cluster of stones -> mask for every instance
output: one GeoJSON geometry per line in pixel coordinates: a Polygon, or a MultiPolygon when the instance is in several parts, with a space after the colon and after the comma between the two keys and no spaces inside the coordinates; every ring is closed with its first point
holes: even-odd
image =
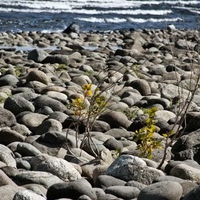
{"type": "Polygon", "coordinates": [[[200,37],[198,31],[181,31],[170,27],[165,30],[137,30],[117,31],[106,33],[79,33],[75,32],[63,33],[46,33],[30,32],[14,33],[8,32],[0,33],[0,117],[0,197],[5,200],[32,199],[38,200],[71,199],[103,200],[107,199],[170,200],[187,200],[198,199],[200,194],[200,155],[199,147],[200,143],[200,90],[195,87],[199,77],[199,45],[200,37]],[[81,149],[80,144],[84,134],[84,123],[80,125],[79,136],[71,124],[75,120],[73,111],[67,106],[72,99],[84,94],[81,87],[86,84],[92,84],[93,88],[97,87],[104,92],[106,97],[111,97],[107,111],[99,116],[95,122],[90,133],[93,143],[93,147],[97,149],[100,157],[96,158],[87,144],[81,149]],[[143,108],[150,108],[156,106],[156,130],[155,137],[164,138],[162,134],[181,127],[182,134],[169,148],[165,163],[161,169],[156,169],[163,156],[163,149],[154,150],[152,160],[138,156],[137,144],[133,140],[134,132],[142,127],[146,119],[143,114],[143,108]],[[190,95],[195,95],[187,111],[184,123],[179,126],[180,114],[184,112],[184,104],[190,95]],[[123,153],[118,158],[114,156],[119,149],[123,153]],[[110,89],[108,85],[114,85],[110,89]]]}

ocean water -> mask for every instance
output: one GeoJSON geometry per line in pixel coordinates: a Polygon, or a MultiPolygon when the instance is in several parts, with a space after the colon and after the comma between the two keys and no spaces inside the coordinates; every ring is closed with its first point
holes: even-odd
{"type": "Polygon", "coordinates": [[[130,0],[0,0],[0,32],[7,31],[19,32],[22,31],[38,31],[45,32],[60,31],[64,30],[67,26],[73,22],[79,24],[82,31],[105,31],[131,29],[165,29],[167,25],[172,24],[179,29],[200,29],[200,0],[186,1],[188,0],[150,0],[148,1],[144,0],[140,1],[130,0]]]}

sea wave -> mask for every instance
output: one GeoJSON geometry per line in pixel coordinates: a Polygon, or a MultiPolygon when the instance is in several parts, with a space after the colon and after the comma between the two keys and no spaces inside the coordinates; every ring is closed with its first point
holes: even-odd
{"type": "Polygon", "coordinates": [[[154,23],[159,22],[169,22],[184,21],[180,18],[150,18],[146,19],[140,18],[134,18],[130,17],[124,18],[116,18],[118,17],[112,18],[104,18],[92,17],[86,18],[82,17],[84,18],[76,18],[76,20],[88,22],[99,23],[106,23],[104,22],[114,23],[131,22],[139,23],[154,22],[154,23]]]}

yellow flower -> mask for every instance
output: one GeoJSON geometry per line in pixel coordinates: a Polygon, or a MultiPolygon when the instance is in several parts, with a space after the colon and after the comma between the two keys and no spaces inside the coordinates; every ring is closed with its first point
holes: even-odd
{"type": "Polygon", "coordinates": [[[77,103],[82,103],[84,101],[82,100],[84,99],[80,98],[75,99],[77,100],[77,103]]]}
{"type": "Polygon", "coordinates": [[[92,96],[92,91],[90,90],[88,90],[86,94],[86,96],[92,96]]]}
{"type": "Polygon", "coordinates": [[[86,84],[82,86],[82,88],[84,91],[88,91],[91,90],[92,84],[86,84]]]}

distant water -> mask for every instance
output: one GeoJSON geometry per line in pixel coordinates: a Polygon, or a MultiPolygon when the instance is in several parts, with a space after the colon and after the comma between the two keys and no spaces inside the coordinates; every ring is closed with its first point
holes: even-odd
{"type": "Polygon", "coordinates": [[[79,24],[82,31],[104,31],[124,29],[145,29],[143,28],[152,29],[164,29],[170,24],[174,24],[179,29],[200,29],[200,0],[186,1],[188,0],[151,0],[147,1],[143,0],[142,1],[126,0],[0,0],[0,32],[5,31],[12,31],[16,32],[21,31],[40,31],[44,32],[57,31],[63,31],[70,23],[75,22],[79,24]]]}

